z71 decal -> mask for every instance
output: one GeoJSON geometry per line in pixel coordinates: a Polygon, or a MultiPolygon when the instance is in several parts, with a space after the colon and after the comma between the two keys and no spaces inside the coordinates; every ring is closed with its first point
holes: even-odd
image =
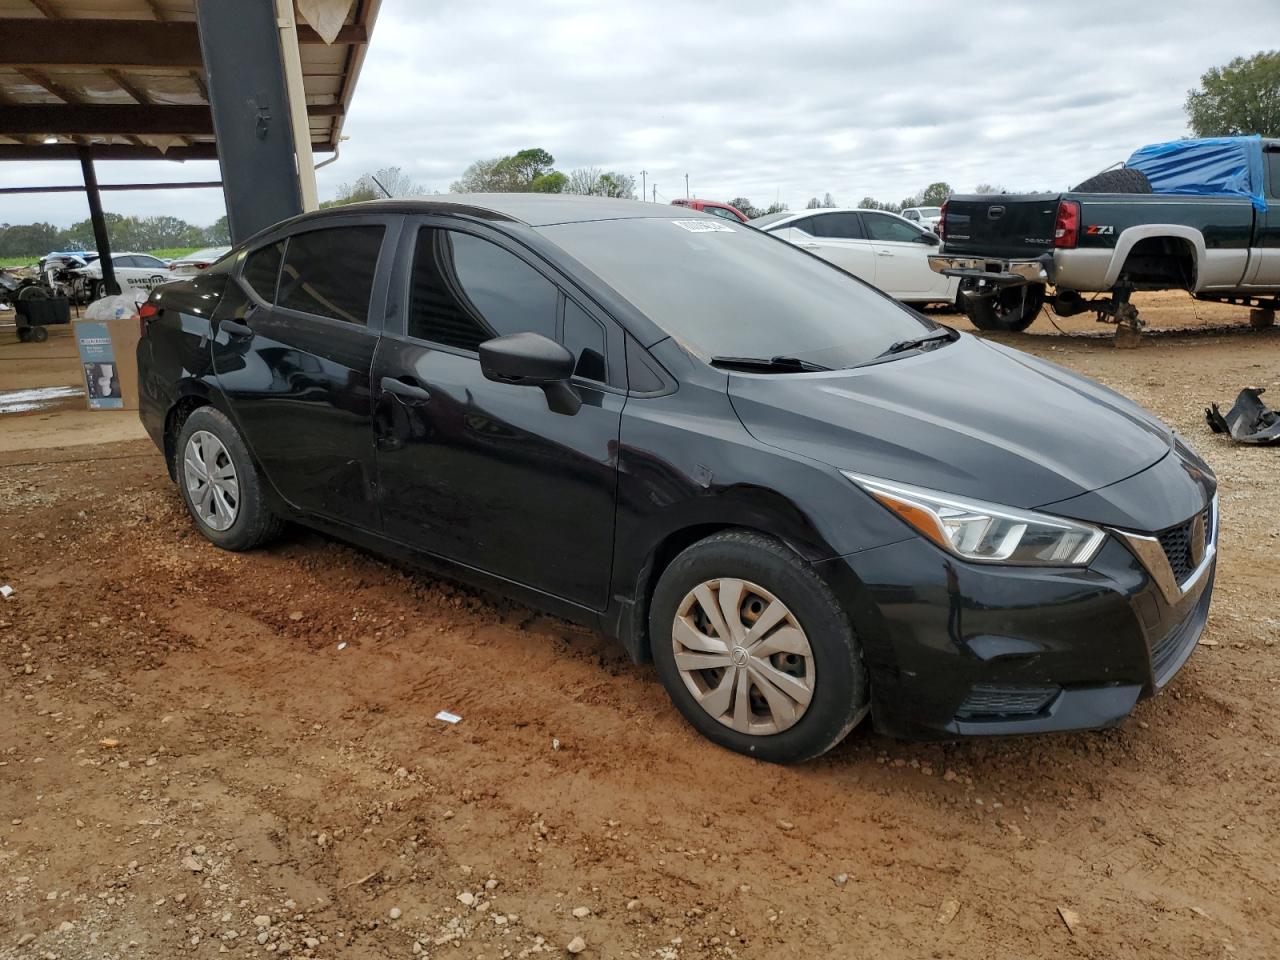
{"type": "Polygon", "coordinates": [[[1088,225],[1086,228],[1086,235],[1092,235],[1105,236],[1114,235],[1115,231],[1113,225],[1088,225]]]}

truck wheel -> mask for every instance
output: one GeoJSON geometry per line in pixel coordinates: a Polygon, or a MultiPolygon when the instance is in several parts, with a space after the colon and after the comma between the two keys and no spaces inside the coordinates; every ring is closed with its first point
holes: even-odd
{"type": "Polygon", "coordinates": [[[1150,194],[1154,191],[1146,175],[1135,169],[1121,168],[1102,172],[1089,178],[1073,188],[1073,192],[1127,194],[1150,194]]]}
{"type": "Polygon", "coordinates": [[[1029,327],[1039,314],[1044,301],[1045,287],[1039,283],[1026,285],[1006,286],[994,295],[982,297],[965,297],[963,307],[965,314],[978,330],[1020,332],[1029,327]]]}

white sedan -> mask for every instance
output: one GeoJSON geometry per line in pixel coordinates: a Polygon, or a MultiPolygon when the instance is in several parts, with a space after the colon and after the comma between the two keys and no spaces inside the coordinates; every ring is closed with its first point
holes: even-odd
{"type": "Polygon", "coordinates": [[[176,277],[192,276],[204,270],[231,251],[231,246],[218,246],[203,249],[174,259],[168,265],[171,276],[176,277]]]}
{"type": "Polygon", "coordinates": [[[882,211],[855,209],[822,209],[776,215],[752,221],[752,225],[778,236],[831,262],[903,302],[917,304],[943,303],[953,305],[957,304],[959,279],[939,274],[930,269],[927,258],[941,242],[935,234],[921,229],[902,217],[882,211]]]}
{"type": "MultiPolygon", "coordinates": [[[[111,256],[116,280],[122,291],[132,288],[148,290],[171,279],[166,262],[149,254],[137,253],[116,253],[111,256]]],[[[83,276],[94,301],[106,296],[101,261],[95,259],[91,264],[75,272],[83,276]]]]}

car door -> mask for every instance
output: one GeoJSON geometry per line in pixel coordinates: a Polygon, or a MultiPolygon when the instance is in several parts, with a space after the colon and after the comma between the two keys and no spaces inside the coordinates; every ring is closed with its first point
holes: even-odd
{"type": "Polygon", "coordinates": [[[899,300],[912,301],[947,300],[950,279],[932,271],[927,262],[928,254],[934,251],[934,246],[921,229],[892,215],[874,211],[861,211],[862,221],[876,258],[876,284],[880,289],[899,300]]]}
{"type": "Polygon", "coordinates": [[[395,250],[400,217],[332,218],[299,226],[248,251],[215,314],[214,367],[240,432],[271,484],[295,509],[368,530],[380,527],[374,487],[376,469],[370,374],[385,305],[386,279],[393,257],[382,249],[395,250]]]}
{"type": "Polygon", "coordinates": [[[852,212],[830,212],[811,216],[793,225],[792,242],[824,258],[869,283],[878,286],[878,265],[871,245],[866,239],[857,214],[852,212]]]}
{"type": "Polygon", "coordinates": [[[1254,213],[1256,226],[1253,246],[1250,252],[1251,263],[1246,282],[1247,286],[1267,288],[1280,288],[1280,145],[1265,145],[1263,157],[1266,183],[1267,211],[1254,213]]]}
{"type": "Polygon", "coordinates": [[[423,550],[595,610],[607,606],[613,546],[617,447],[626,382],[621,331],[569,282],[520,245],[489,227],[426,217],[405,230],[398,261],[404,305],[396,328],[385,331],[374,364],[380,507],[388,534],[423,550]],[[572,386],[583,402],[576,414],[553,412],[541,389],[486,380],[478,358],[478,344],[495,337],[532,331],[562,342],[579,358],[572,386]]]}
{"type": "Polygon", "coordinates": [[[116,266],[117,280],[121,285],[148,290],[169,280],[167,265],[156,257],[143,254],[133,254],[112,259],[116,266]]]}

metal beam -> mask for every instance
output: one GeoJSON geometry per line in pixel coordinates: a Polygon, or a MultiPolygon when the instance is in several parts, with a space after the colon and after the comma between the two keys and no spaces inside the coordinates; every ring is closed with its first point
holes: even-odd
{"type": "Polygon", "coordinates": [[[116,281],[108,233],[102,208],[98,184],[92,155],[87,147],[80,148],[80,160],[85,189],[90,209],[90,217],[102,271],[104,288],[107,295],[118,294],[122,291],[116,281]]]}
{"type": "Polygon", "coordinates": [[[188,146],[175,146],[162,153],[159,148],[149,146],[141,147],[134,144],[90,144],[56,143],[0,144],[0,161],[9,160],[34,161],[79,160],[82,145],[95,160],[159,160],[166,159],[176,161],[218,159],[216,145],[211,142],[198,142],[188,146]]]}
{"type": "MultiPolygon", "coordinates": [[[[72,134],[131,135],[170,134],[213,135],[214,125],[210,109],[207,105],[186,106],[137,104],[86,104],[73,101],[67,104],[17,104],[0,107],[0,132],[7,134],[72,134]]],[[[344,112],[340,104],[307,106],[307,114],[314,116],[340,116],[344,112]]]]}
{"type": "MultiPolygon", "coordinates": [[[[219,188],[223,186],[222,181],[192,181],[188,182],[153,182],[129,184],[98,184],[98,191],[119,191],[117,192],[202,188],[219,188]]],[[[16,195],[50,193],[62,193],[83,192],[86,188],[81,185],[53,185],[51,186],[19,187],[8,187],[0,188],[0,195],[16,195]]]]}
{"type": "MultiPolygon", "coordinates": [[[[4,22],[5,41],[0,47],[0,67],[111,67],[123,69],[142,67],[201,68],[202,62],[197,23],[147,20],[45,20],[7,17],[4,22]]],[[[362,24],[347,24],[340,29],[335,43],[365,45],[368,41],[368,29],[362,24]]],[[[313,28],[301,24],[297,26],[298,43],[319,44],[324,42],[313,28]]]]}

